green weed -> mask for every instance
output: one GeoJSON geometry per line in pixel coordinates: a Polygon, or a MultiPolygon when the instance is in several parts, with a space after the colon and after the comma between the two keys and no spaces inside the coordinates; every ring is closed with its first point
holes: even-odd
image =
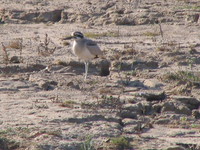
{"type": "Polygon", "coordinates": [[[63,107],[73,108],[76,103],[77,105],[77,103],[71,100],[66,100],[64,101],[59,105],[63,107]]]}
{"type": "Polygon", "coordinates": [[[111,138],[111,143],[116,146],[116,149],[121,150],[127,149],[131,147],[130,143],[128,139],[124,137],[114,137],[116,138],[111,138]]]}
{"type": "Polygon", "coordinates": [[[193,73],[195,72],[187,71],[178,71],[176,72],[169,72],[164,75],[163,78],[164,81],[178,81],[180,83],[184,84],[188,84],[192,86],[197,85],[197,87],[200,83],[200,75],[193,73]]]}
{"type": "Polygon", "coordinates": [[[86,139],[81,145],[81,149],[79,150],[95,150],[94,145],[94,144],[93,140],[91,136],[87,136],[89,137],[86,137],[86,139]]]}
{"type": "Polygon", "coordinates": [[[200,124],[191,124],[191,128],[200,129],[200,124]]]}

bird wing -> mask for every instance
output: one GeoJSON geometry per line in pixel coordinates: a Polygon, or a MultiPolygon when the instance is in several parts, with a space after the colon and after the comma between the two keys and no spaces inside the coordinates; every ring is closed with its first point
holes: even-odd
{"type": "Polygon", "coordinates": [[[91,54],[97,56],[95,55],[99,56],[103,55],[102,51],[101,50],[97,44],[97,43],[93,41],[88,39],[86,43],[86,45],[91,54]]]}

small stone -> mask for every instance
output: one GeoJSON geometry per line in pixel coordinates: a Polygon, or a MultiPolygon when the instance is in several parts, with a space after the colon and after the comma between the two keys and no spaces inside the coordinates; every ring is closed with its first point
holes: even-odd
{"type": "Polygon", "coordinates": [[[46,81],[42,80],[37,83],[39,87],[43,89],[44,90],[53,90],[54,89],[53,85],[57,85],[57,82],[53,81],[46,81]]]}
{"type": "Polygon", "coordinates": [[[170,123],[170,119],[160,119],[158,120],[157,120],[153,123],[158,124],[166,124],[170,123]]]}
{"type": "Polygon", "coordinates": [[[166,97],[166,95],[164,91],[160,92],[156,92],[150,93],[143,93],[142,97],[145,97],[147,101],[161,101],[165,99],[166,97]]]}
{"type": "Polygon", "coordinates": [[[123,109],[131,112],[135,112],[137,114],[142,114],[142,109],[143,107],[141,103],[137,103],[135,104],[125,104],[123,107],[123,109]]]}
{"type": "Polygon", "coordinates": [[[141,125],[139,122],[138,124],[125,126],[123,129],[123,132],[127,134],[131,134],[136,133],[139,131],[141,131],[141,125]]]}
{"type": "Polygon", "coordinates": [[[190,115],[193,113],[191,111],[187,106],[183,105],[179,105],[177,108],[177,110],[175,112],[179,114],[183,114],[190,115]]]}
{"type": "Polygon", "coordinates": [[[154,104],[152,107],[153,111],[157,113],[160,113],[162,108],[162,106],[159,102],[158,104],[154,104]]]}
{"type": "Polygon", "coordinates": [[[191,109],[198,109],[200,105],[200,101],[197,99],[193,97],[185,96],[173,96],[172,98],[175,100],[185,104],[191,109]]]}
{"type": "Polygon", "coordinates": [[[179,101],[179,103],[175,101],[171,101],[169,102],[165,102],[162,107],[161,112],[165,112],[169,111],[174,112],[180,114],[192,115],[191,114],[192,112],[191,111],[188,107],[183,104],[182,105],[179,101]]]}
{"type": "Polygon", "coordinates": [[[133,80],[135,81],[130,81],[130,86],[135,87],[144,87],[143,83],[139,80],[133,80]]]}
{"type": "Polygon", "coordinates": [[[44,12],[40,12],[38,16],[36,17],[35,21],[38,22],[59,22],[61,19],[61,14],[62,10],[58,10],[60,9],[56,10],[48,11],[44,12]]]}
{"type": "Polygon", "coordinates": [[[176,110],[175,109],[175,107],[174,103],[169,101],[168,103],[168,101],[163,104],[161,112],[172,111],[176,110]]]}
{"type": "Polygon", "coordinates": [[[122,120],[122,122],[124,126],[138,124],[140,122],[136,119],[135,119],[126,118],[122,120]]]}
{"type": "Polygon", "coordinates": [[[145,69],[143,68],[150,69],[157,69],[159,65],[158,66],[158,62],[154,61],[136,61],[131,64],[132,69],[145,69]]]}
{"type": "Polygon", "coordinates": [[[186,21],[193,23],[196,22],[197,23],[199,19],[199,14],[189,14],[191,15],[187,15],[186,21]]]}
{"type": "Polygon", "coordinates": [[[133,18],[132,19],[129,15],[127,16],[121,17],[117,17],[115,20],[115,24],[118,25],[135,25],[135,22],[133,18]]]}
{"type": "Polygon", "coordinates": [[[200,119],[200,111],[197,109],[193,110],[192,111],[192,116],[196,119],[200,119]]]}
{"type": "Polygon", "coordinates": [[[74,83],[75,82],[70,81],[72,82],[69,82],[68,81],[67,86],[72,87],[70,88],[80,89],[80,86],[79,85],[74,83]]]}
{"type": "Polygon", "coordinates": [[[108,76],[110,74],[110,70],[109,69],[111,65],[111,63],[107,60],[102,60],[100,63],[101,70],[100,71],[100,76],[108,76]]]}
{"type": "Polygon", "coordinates": [[[66,23],[68,19],[68,11],[67,13],[64,9],[61,13],[61,18],[60,22],[62,23],[66,23]]]}
{"type": "Polygon", "coordinates": [[[132,112],[127,110],[124,110],[119,113],[117,114],[122,118],[126,118],[137,119],[137,113],[136,112],[132,112]]]}
{"type": "Polygon", "coordinates": [[[185,148],[178,146],[173,146],[175,147],[170,147],[165,150],[187,150],[185,148]]]}
{"type": "Polygon", "coordinates": [[[145,80],[143,84],[148,87],[153,88],[158,88],[164,85],[161,83],[156,79],[148,79],[146,80],[145,80]]]}
{"type": "Polygon", "coordinates": [[[141,107],[142,114],[147,115],[149,115],[153,113],[152,109],[152,105],[151,102],[143,101],[141,102],[142,108],[141,107]]]}
{"type": "Polygon", "coordinates": [[[20,63],[20,58],[18,56],[14,56],[10,58],[10,62],[13,63],[20,63]]]}

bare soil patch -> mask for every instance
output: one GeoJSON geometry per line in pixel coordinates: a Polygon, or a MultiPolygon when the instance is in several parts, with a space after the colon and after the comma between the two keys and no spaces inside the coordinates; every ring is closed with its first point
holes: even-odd
{"type": "Polygon", "coordinates": [[[200,4],[197,0],[189,1],[180,0],[174,1],[169,0],[137,1],[112,1],[87,1],[83,0],[75,2],[70,0],[66,1],[61,0],[51,1],[33,1],[29,0],[21,1],[11,1],[1,0],[0,5],[0,83],[0,149],[5,150],[23,149],[38,150],[94,150],[128,149],[141,150],[155,149],[180,150],[189,149],[200,150],[199,137],[200,125],[200,71],[200,28],[199,24],[200,4]],[[97,59],[90,62],[88,80],[84,82],[84,63],[76,58],[71,51],[71,41],[65,42],[60,39],[74,31],[81,31],[88,37],[98,42],[105,56],[104,60],[97,59]],[[109,66],[109,75],[105,77],[102,71],[102,65],[109,66]]]}

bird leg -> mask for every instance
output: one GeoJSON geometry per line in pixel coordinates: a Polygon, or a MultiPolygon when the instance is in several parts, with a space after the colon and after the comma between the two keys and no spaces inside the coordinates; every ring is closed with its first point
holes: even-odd
{"type": "Polygon", "coordinates": [[[85,81],[87,78],[88,71],[89,63],[87,62],[85,62],[85,81]]]}

